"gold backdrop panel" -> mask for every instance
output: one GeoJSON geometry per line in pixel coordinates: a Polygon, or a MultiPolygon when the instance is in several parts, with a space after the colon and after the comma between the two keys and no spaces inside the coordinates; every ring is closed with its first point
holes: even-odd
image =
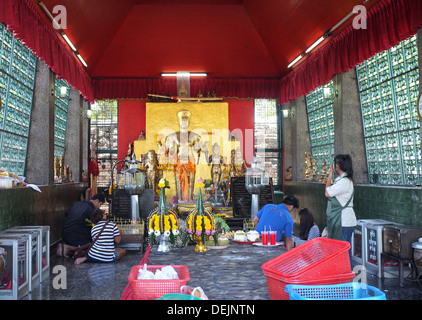
{"type": "MultiPolygon", "coordinates": [[[[211,169],[206,160],[212,153],[212,146],[215,142],[220,144],[221,155],[225,158],[227,162],[230,162],[230,152],[233,147],[233,142],[229,141],[228,104],[224,102],[212,103],[188,102],[190,103],[146,103],[146,140],[134,142],[134,151],[137,159],[142,155],[153,149],[159,154],[159,146],[156,139],[160,140],[164,145],[165,137],[172,133],[180,131],[180,127],[177,115],[180,110],[187,110],[191,113],[188,130],[201,136],[201,144],[203,148],[208,147],[208,153],[201,151],[199,160],[196,156],[196,169],[194,194],[197,195],[198,189],[195,182],[201,177],[205,180],[211,178],[211,169]]],[[[172,197],[176,194],[175,178],[174,172],[165,170],[163,174],[164,178],[168,180],[170,184],[170,189],[166,191],[167,202],[171,202],[172,197]]]]}

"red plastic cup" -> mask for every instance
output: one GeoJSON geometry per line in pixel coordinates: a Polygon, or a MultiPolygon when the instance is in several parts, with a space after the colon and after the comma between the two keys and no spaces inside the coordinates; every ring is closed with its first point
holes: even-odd
{"type": "Polygon", "coordinates": [[[261,234],[262,241],[262,245],[268,245],[268,231],[262,231],[261,234]]]}
{"type": "Polygon", "coordinates": [[[270,245],[276,245],[276,239],[277,231],[270,231],[270,245]]]}

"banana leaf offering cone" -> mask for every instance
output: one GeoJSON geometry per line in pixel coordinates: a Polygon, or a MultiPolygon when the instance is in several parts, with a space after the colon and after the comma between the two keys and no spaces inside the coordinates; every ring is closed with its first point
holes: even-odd
{"type": "Polygon", "coordinates": [[[170,243],[175,244],[175,238],[179,233],[179,227],[177,217],[177,213],[167,208],[165,194],[165,189],[168,188],[168,181],[161,179],[158,185],[161,189],[160,198],[158,206],[149,214],[148,219],[148,233],[150,240],[151,245],[158,243],[158,239],[162,236],[169,238],[170,243]]]}
{"type": "Polygon", "coordinates": [[[194,238],[199,237],[201,238],[203,243],[205,243],[208,236],[213,236],[215,233],[215,221],[214,217],[212,213],[205,209],[203,202],[202,193],[202,188],[205,186],[201,177],[198,181],[198,186],[199,188],[197,201],[195,209],[190,212],[186,220],[186,232],[183,237],[182,241],[185,242],[189,236],[193,236],[194,238]]]}

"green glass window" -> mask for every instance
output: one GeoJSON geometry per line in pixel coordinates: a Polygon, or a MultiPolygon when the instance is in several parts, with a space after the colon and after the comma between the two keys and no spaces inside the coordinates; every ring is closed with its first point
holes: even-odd
{"type": "Polygon", "coordinates": [[[55,78],[55,108],[54,137],[54,156],[59,158],[64,155],[65,151],[65,143],[67,123],[67,116],[69,100],[70,87],[65,80],[55,78]],[[61,90],[62,86],[66,88],[66,94],[61,95],[61,90]]]}
{"type": "Polygon", "coordinates": [[[311,158],[317,162],[317,172],[321,172],[323,161],[325,161],[328,168],[334,157],[334,121],[333,106],[334,102],[333,87],[333,81],[331,81],[327,84],[319,87],[307,95],[306,96],[306,100],[311,150],[311,158]]]}
{"type": "Polygon", "coordinates": [[[419,78],[417,40],[416,35],[392,48],[380,53],[356,67],[361,105],[369,179],[370,183],[416,185],[421,183],[420,127],[420,123],[416,107],[419,90],[419,78]]]}
{"type": "Polygon", "coordinates": [[[0,23],[0,94],[2,105],[0,113],[0,167],[19,175],[24,175],[32,104],[34,87],[35,75],[37,58],[28,48],[23,45],[20,40],[14,38],[11,31],[7,30],[6,26],[0,23]]]}
{"type": "Polygon", "coordinates": [[[280,116],[278,112],[277,103],[275,99],[256,99],[254,105],[254,111],[255,115],[254,122],[255,150],[257,160],[264,163],[265,170],[268,171],[269,175],[272,179],[273,185],[277,185],[279,182],[278,175],[279,177],[279,167],[281,151],[279,143],[279,130],[280,116]]]}

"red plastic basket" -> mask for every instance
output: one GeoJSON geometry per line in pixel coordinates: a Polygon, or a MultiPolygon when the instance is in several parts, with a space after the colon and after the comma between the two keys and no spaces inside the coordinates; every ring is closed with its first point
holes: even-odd
{"type": "Polygon", "coordinates": [[[351,282],[355,275],[356,274],[352,272],[330,276],[322,277],[314,279],[305,279],[307,280],[299,279],[284,279],[274,278],[270,275],[266,275],[269,297],[272,300],[290,300],[290,296],[285,290],[285,286],[290,284],[295,285],[330,285],[351,282]]]}
{"type": "Polygon", "coordinates": [[[351,267],[348,252],[350,245],[348,242],[320,237],[310,240],[263,264],[262,268],[265,275],[270,275],[275,278],[284,279],[313,279],[351,272],[351,267]]]}
{"type": "MultiPolygon", "coordinates": [[[[173,280],[138,280],[137,278],[140,268],[143,268],[143,266],[137,265],[132,268],[130,273],[128,279],[131,285],[133,298],[135,300],[154,300],[166,294],[175,293],[180,293],[181,286],[185,285],[190,279],[189,271],[187,266],[176,265],[172,265],[178,275],[179,279],[173,280]]],[[[161,269],[165,265],[148,265],[147,270],[155,273],[156,269],[161,269]]]]}

